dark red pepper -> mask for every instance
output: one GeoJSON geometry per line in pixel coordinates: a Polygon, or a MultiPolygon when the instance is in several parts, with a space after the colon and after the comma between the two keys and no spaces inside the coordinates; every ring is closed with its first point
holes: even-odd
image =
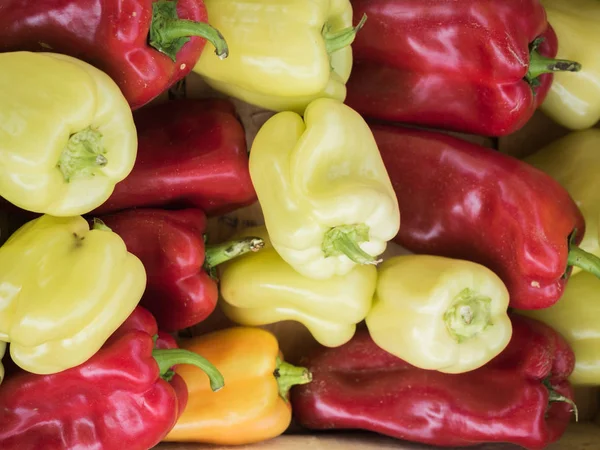
{"type": "Polygon", "coordinates": [[[413,129],[378,125],[371,127],[394,188],[402,215],[402,223],[395,241],[413,252],[437,255],[469,260],[485,265],[496,273],[505,282],[510,294],[510,306],[520,309],[537,309],[549,307],[561,298],[573,265],[578,266],[600,277],[600,259],[579,249],[585,230],[584,218],[566,190],[546,174],[515,158],[445,134],[413,129]]]}
{"type": "Polygon", "coordinates": [[[366,117],[434,127],[490,136],[502,136],[516,131],[526,123],[545,98],[552,82],[552,71],[578,71],[582,67],[576,62],[554,60],[558,46],[556,35],[547,21],[546,14],[539,0],[469,0],[449,2],[445,0],[351,0],[356,20],[366,14],[369,18],[353,43],[354,66],[347,88],[347,104],[366,117]]]}
{"type": "Polygon", "coordinates": [[[209,215],[223,214],[255,202],[256,195],[249,173],[247,149],[244,130],[236,116],[234,106],[227,100],[190,100],[173,101],[148,107],[136,112],[134,116],[138,134],[138,154],[133,170],[126,179],[117,184],[111,197],[94,212],[104,213],[142,206],[193,206],[201,208],[209,215]]]}
{"type": "Polygon", "coordinates": [[[139,108],[166,90],[189,73],[197,62],[208,39],[216,48],[217,55],[227,57],[228,47],[219,32],[207,24],[207,12],[203,0],[3,0],[0,4],[0,51],[17,51],[24,50],[63,53],[86,61],[107,73],[118,85],[133,109],[139,108]]]}
{"type": "Polygon", "coordinates": [[[187,209],[181,210],[135,209],[100,217],[102,222],[123,239],[128,250],[141,260],[146,270],[147,278],[147,285],[140,304],[147,308],[155,317],[161,330],[170,331],[182,330],[197,324],[205,319],[214,311],[218,298],[217,284],[211,273],[217,265],[244,253],[259,250],[265,244],[261,239],[252,237],[205,248],[204,237],[206,218],[200,209],[187,209]]]}
{"type": "Polygon", "coordinates": [[[148,312],[138,308],[126,322],[114,333],[99,352],[82,365],[53,375],[38,375],[22,372],[7,378],[0,387],[0,445],[3,450],[72,450],[86,448],[101,448],[105,450],[146,450],[158,444],[174,426],[187,402],[187,388],[184,381],[171,370],[171,366],[178,364],[194,364],[203,369],[209,377],[212,389],[217,390],[223,386],[223,377],[210,363],[198,355],[179,349],[156,349],[156,347],[170,347],[174,344],[170,338],[159,338],[160,346],[153,343],[157,336],[157,324],[148,312]]]}
{"type": "Polygon", "coordinates": [[[514,315],[512,339],[504,352],[480,369],[456,375],[418,369],[377,347],[365,329],[359,331],[349,343],[337,348],[319,348],[300,362],[313,373],[313,383],[292,388],[291,400],[296,421],[304,427],[317,430],[336,429],[360,429],[373,431],[400,439],[440,446],[467,446],[495,442],[514,443],[531,450],[538,450],[559,439],[567,427],[571,416],[573,392],[567,379],[574,367],[574,354],[564,339],[547,325],[514,315]]]}

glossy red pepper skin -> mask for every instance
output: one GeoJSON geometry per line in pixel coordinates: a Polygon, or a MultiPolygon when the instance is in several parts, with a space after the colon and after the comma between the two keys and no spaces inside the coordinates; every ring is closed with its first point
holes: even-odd
{"type": "Polygon", "coordinates": [[[209,216],[223,214],[254,203],[257,197],[249,174],[247,149],[244,129],[236,117],[233,105],[225,100],[190,100],[173,101],[144,108],[134,115],[138,136],[138,155],[133,170],[125,180],[117,184],[112,195],[95,213],[107,213],[134,207],[147,206],[159,207],[168,206],[187,207],[192,206],[202,208],[209,216]]]}
{"type": "Polygon", "coordinates": [[[547,73],[539,77],[540,86],[533,88],[524,78],[529,69],[529,46],[539,37],[546,39],[538,48],[539,54],[552,58],[556,56],[558,45],[556,35],[547,22],[546,14],[539,0],[469,0],[450,2],[443,0],[351,0],[356,20],[367,14],[368,19],[353,43],[354,66],[347,88],[347,104],[366,117],[491,136],[507,135],[520,129],[531,117],[548,93],[553,77],[547,73]]]}
{"type": "MultiPolygon", "coordinates": [[[[36,375],[22,372],[6,379],[0,388],[0,447],[4,450],[71,450],[87,448],[101,448],[105,450],[147,450],[159,443],[175,424],[187,402],[187,388],[182,378],[175,374],[169,383],[160,378],[158,365],[152,356],[153,338],[158,332],[156,322],[148,312],[138,307],[130,317],[111,337],[97,354],[80,366],[52,375],[36,375]]],[[[161,348],[172,348],[172,338],[163,335],[161,348]]]]}
{"type": "Polygon", "coordinates": [[[513,443],[531,450],[538,450],[559,439],[566,429],[571,417],[571,406],[566,403],[549,403],[549,391],[542,382],[548,379],[555,392],[572,399],[572,388],[566,380],[574,366],[574,354],[562,337],[544,324],[514,316],[513,320],[513,336],[505,351],[485,366],[474,371],[456,375],[445,374],[416,368],[377,347],[365,329],[359,331],[349,343],[337,348],[319,348],[300,362],[313,373],[313,383],[292,388],[291,399],[295,420],[304,427],[317,430],[336,429],[360,429],[372,431],[400,439],[438,446],[467,446],[496,442],[513,443]]]}
{"type": "MultiPolygon", "coordinates": [[[[189,73],[197,62],[206,43],[205,38],[191,37],[178,53],[175,61],[149,45],[148,40],[152,17],[152,4],[158,0],[3,0],[0,4],[0,51],[48,51],[66,54],[86,61],[107,73],[118,84],[133,110],[137,109],[156,97],[189,73]]],[[[178,0],[177,11],[179,18],[199,22],[207,22],[207,13],[203,0],[178,0]]]]}
{"type": "Polygon", "coordinates": [[[372,130],[396,193],[402,215],[402,224],[395,241],[413,252],[438,255],[474,261],[490,268],[505,282],[510,295],[510,306],[520,309],[539,309],[548,307],[557,302],[564,291],[571,269],[568,265],[569,237],[573,231],[577,230],[573,244],[577,245],[582,240],[585,230],[584,218],[576,205],[564,188],[546,174],[515,158],[442,133],[398,127],[374,125],[372,130]]]}
{"type": "Polygon", "coordinates": [[[218,298],[217,284],[203,268],[205,260],[205,248],[203,235],[206,227],[206,217],[201,210],[191,208],[182,210],[135,209],[100,217],[102,221],[123,239],[129,252],[134,253],[142,262],[147,272],[147,285],[140,304],[149,310],[155,317],[161,330],[176,331],[195,325],[207,318],[215,309],[218,298]]]}

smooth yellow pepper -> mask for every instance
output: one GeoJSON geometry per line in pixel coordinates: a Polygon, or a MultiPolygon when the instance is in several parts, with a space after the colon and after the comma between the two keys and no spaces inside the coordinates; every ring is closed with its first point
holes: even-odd
{"type": "Polygon", "coordinates": [[[388,241],[397,235],[400,224],[400,214],[397,199],[371,130],[359,114],[339,101],[320,98],[309,105],[304,118],[293,112],[279,113],[267,121],[257,134],[250,153],[250,173],[264,216],[266,225],[273,247],[289,265],[306,277],[321,279],[346,275],[357,265],[378,263],[376,257],[384,252],[388,241]]]}
{"type": "Polygon", "coordinates": [[[88,223],[81,217],[59,218],[45,215],[26,224],[13,234],[0,249],[0,341],[10,342],[10,354],[15,363],[29,372],[40,374],[55,373],[83,363],[98,351],[107,339],[126,319],[137,306],[145,288],[146,277],[144,267],[138,258],[127,252],[124,242],[117,234],[107,229],[89,229],[88,223]]]}
{"type": "Polygon", "coordinates": [[[512,333],[512,325],[507,313],[510,295],[500,278],[487,268],[472,262],[428,255],[404,255],[390,258],[379,267],[377,288],[372,309],[366,319],[367,327],[375,343],[383,349],[416,367],[448,373],[461,373],[473,370],[484,365],[500,353],[509,343],[512,333]]]}
{"type": "Polygon", "coordinates": [[[575,368],[569,379],[572,384],[583,386],[600,386],[600,280],[593,275],[583,271],[570,279],[563,296],[559,302],[549,308],[538,310],[518,311],[518,313],[544,322],[560,333],[569,343],[575,354],[575,368]]]}
{"type": "Polygon", "coordinates": [[[342,345],[351,339],[356,329],[356,324],[364,320],[371,306],[376,283],[376,268],[371,265],[357,267],[345,276],[335,276],[325,280],[317,280],[304,277],[283,261],[272,246],[265,228],[258,227],[244,230],[241,236],[257,236],[264,240],[265,246],[260,252],[244,255],[220,267],[221,308],[230,319],[239,324],[256,326],[269,324],[286,320],[294,320],[305,325],[318,342],[325,346],[334,347],[342,345]]]}
{"type": "Polygon", "coordinates": [[[322,97],[330,97],[344,102],[346,95],[346,84],[352,68],[352,51],[350,46],[360,26],[352,28],[352,8],[349,0],[204,0],[211,25],[219,29],[228,43],[230,51],[227,59],[221,60],[215,53],[214,47],[208,42],[194,70],[205,78],[206,82],[215,89],[228,95],[267,109],[278,111],[294,111],[301,114],[312,100],[322,97]]]}
{"type": "Polygon", "coordinates": [[[2,359],[4,356],[6,349],[6,343],[0,341],[0,384],[2,383],[4,376],[4,367],[2,363],[2,359]]]}
{"type": "Polygon", "coordinates": [[[562,126],[575,130],[590,128],[600,120],[600,26],[600,2],[596,0],[541,0],[546,10],[549,22],[556,32],[559,44],[557,58],[575,60],[582,64],[582,70],[575,74],[555,73],[551,89],[541,108],[546,114],[562,126]]]}
{"type": "Polygon", "coordinates": [[[69,56],[47,53],[15,52],[0,54],[0,196],[23,209],[58,216],[74,216],[87,213],[102,204],[111,194],[116,183],[124,179],[132,170],[137,151],[137,136],[130,107],[115,82],[104,73],[90,65],[69,56]]]}
{"type": "MultiPolygon", "coordinates": [[[[600,130],[592,129],[572,133],[554,142],[527,158],[527,162],[548,174],[561,184],[569,193],[580,209],[585,219],[586,228],[580,248],[588,252],[600,257],[600,184],[598,180],[600,169],[600,130]]],[[[580,272],[581,268],[573,267],[572,275],[580,272]]]]}

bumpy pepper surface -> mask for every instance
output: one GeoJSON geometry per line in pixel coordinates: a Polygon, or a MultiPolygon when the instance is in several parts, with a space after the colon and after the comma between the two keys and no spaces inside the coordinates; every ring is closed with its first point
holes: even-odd
{"type": "Polygon", "coordinates": [[[562,58],[575,59],[582,64],[582,71],[577,74],[555,74],[551,89],[541,107],[542,111],[562,126],[575,130],[580,130],[594,126],[600,119],[600,59],[597,55],[600,51],[600,3],[595,0],[541,0],[547,12],[549,22],[555,30],[560,44],[558,48],[557,57],[562,58]]]}
{"type": "Polygon", "coordinates": [[[377,287],[372,308],[366,318],[367,327],[372,338],[383,349],[416,367],[448,373],[463,373],[479,368],[498,355],[509,343],[512,331],[511,323],[507,313],[509,301],[508,291],[498,276],[483,266],[468,261],[425,255],[404,255],[388,259],[378,269],[377,287]]]}
{"type": "Polygon", "coordinates": [[[83,217],[59,218],[45,215],[26,224],[13,234],[0,249],[0,283],[3,287],[0,297],[0,340],[10,342],[10,354],[15,363],[27,371],[38,374],[54,373],[79,365],[91,357],[137,306],[145,287],[146,279],[144,267],[138,258],[127,252],[124,242],[118,235],[108,230],[90,229],[83,217]]]}
{"type": "Polygon", "coordinates": [[[148,311],[138,307],[97,353],[81,365],[53,375],[36,375],[23,372],[8,378],[0,391],[0,447],[4,450],[76,450],[84,448],[100,448],[104,450],[145,450],[155,447],[171,429],[186,406],[188,394],[185,382],[170,367],[180,363],[194,364],[208,374],[206,395],[223,387],[223,378],[220,372],[205,359],[194,353],[175,348],[174,340],[168,335],[158,333],[156,323],[148,311]]]}
{"type": "Polygon", "coordinates": [[[304,117],[292,112],[279,113],[267,121],[259,131],[253,143],[250,155],[250,174],[264,214],[265,222],[273,247],[289,265],[306,277],[321,279],[346,275],[358,264],[377,264],[376,257],[384,252],[388,242],[397,234],[400,224],[400,215],[397,200],[371,131],[359,114],[340,102],[330,99],[319,99],[309,104],[304,117]]]}
{"type": "Polygon", "coordinates": [[[360,266],[343,276],[336,276],[323,280],[304,277],[283,261],[270,244],[267,230],[263,227],[245,229],[241,236],[259,236],[265,243],[265,248],[258,253],[245,255],[221,266],[220,277],[221,300],[220,307],[229,318],[239,324],[257,326],[288,320],[298,321],[307,327],[315,339],[323,345],[333,347],[341,345],[351,339],[356,329],[356,324],[363,321],[371,307],[377,276],[375,267],[368,265],[360,266]]]}
{"type": "MultiPolygon", "coordinates": [[[[227,56],[227,45],[218,32],[207,24],[207,13],[202,0],[87,0],[83,2],[75,2],[71,0],[3,0],[0,6],[0,51],[50,51],[69,55],[88,62],[105,72],[116,82],[133,109],[139,108],[166,90],[189,73],[198,60],[206,42],[205,38],[213,42],[220,57],[227,56]]],[[[46,73],[43,67],[33,70],[41,76],[46,73]]]]}
{"type": "Polygon", "coordinates": [[[573,369],[574,359],[572,350],[560,335],[542,323],[517,316],[512,318],[513,336],[506,350],[482,368],[463,374],[449,374],[416,368],[379,348],[370,338],[366,330],[362,330],[345,346],[335,349],[320,348],[301,361],[313,373],[313,383],[292,388],[291,395],[295,421],[308,429],[363,429],[405,440],[443,447],[459,447],[491,442],[513,443],[530,450],[542,450],[562,436],[570,422],[573,393],[567,378],[573,369]]]}
{"type": "Polygon", "coordinates": [[[558,44],[555,33],[548,24],[545,12],[539,0],[467,0],[451,2],[444,0],[352,0],[355,18],[365,14],[370,17],[353,44],[355,62],[348,85],[347,104],[368,117],[491,136],[507,135],[519,129],[529,120],[548,92],[554,71],[575,71],[580,69],[578,62],[553,60],[558,44]]]}
{"type": "Polygon", "coordinates": [[[140,208],[100,217],[102,221],[123,239],[128,251],[140,258],[146,270],[147,276],[147,283],[141,302],[155,317],[162,331],[176,331],[193,326],[207,318],[214,311],[218,297],[217,282],[210,275],[218,264],[247,252],[260,250],[263,244],[262,240],[251,237],[235,242],[228,242],[217,246],[205,247],[203,234],[206,227],[206,217],[200,209],[164,210],[140,208]]]}
{"type": "Polygon", "coordinates": [[[0,196],[19,207],[30,211],[58,216],[73,216],[87,213],[105,201],[111,194],[116,183],[124,179],[132,170],[137,150],[137,137],[131,111],[119,88],[106,74],[86,63],[64,55],[44,53],[16,52],[0,54],[0,97],[2,101],[0,112],[3,123],[0,133],[0,196]]]}
{"type": "Polygon", "coordinates": [[[497,273],[508,288],[511,307],[522,309],[538,309],[548,307],[560,300],[573,266],[579,266],[600,276],[600,260],[577,247],[585,233],[584,219],[576,204],[563,187],[548,175],[528,164],[515,158],[442,133],[398,127],[372,126],[373,132],[395,189],[404,220],[396,242],[414,252],[468,260],[482,264],[497,273]]]}
{"type": "Polygon", "coordinates": [[[224,214],[255,202],[256,196],[249,173],[247,148],[244,129],[235,115],[235,108],[231,102],[223,100],[198,100],[191,99],[171,101],[141,109],[134,114],[139,143],[137,157],[133,169],[126,179],[117,184],[110,198],[97,209],[95,213],[105,213],[134,207],[149,206],[191,206],[200,208],[209,215],[224,214]]]}
{"type": "Polygon", "coordinates": [[[229,95],[264,108],[279,111],[294,111],[301,114],[312,100],[322,97],[328,97],[343,101],[346,95],[346,84],[352,68],[352,51],[350,46],[358,30],[352,27],[352,10],[349,0],[320,0],[308,2],[293,0],[204,0],[212,24],[219,28],[225,37],[231,50],[229,57],[222,62],[213,54],[211,45],[207,45],[193,71],[199,74],[214,88],[229,95]]]}
{"type": "Polygon", "coordinates": [[[283,361],[276,338],[267,331],[255,328],[237,327],[182,341],[181,348],[206,356],[221,372],[228,382],[223,389],[214,394],[209,391],[206,376],[196,366],[180,365],[175,368],[177,373],[188,385],[189,397],[187,407],[175,426],[164,440],[182,442],[198,442],[222,445],[239,445],[250,444],[274,438],[284,432],[290,424],[292,413],[288,398],[288,390],[294,385],[310,383],[312,376],[306,369],[293,366],[283,361]]]}

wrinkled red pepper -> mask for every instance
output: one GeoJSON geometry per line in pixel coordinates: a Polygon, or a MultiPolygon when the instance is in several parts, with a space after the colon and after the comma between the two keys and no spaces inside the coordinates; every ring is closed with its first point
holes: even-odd
{"type": "Polygon", "coordinates": [[[584,217],[565,189],[546,174],[515,158],[442,133],[398,127],[374,125],[372,130],[394,188],[402,215],[402,224],[395,241],[413,252],[437,255],[469,260],[485,265],[501,277],[509,290],[511,307],[522,309],[537,309],[549,307],[560,299],[573,266],[578,266],[600,277],[600,259],[578,248],[585,231],[584,217]]]}
{"type": "Polygon", "coordinates": [[[547,325],[513,315],[513,336],[505,351],[485,366],[474,371],[456,375],[418,369],[377,347],[366,330],[359,331],[350,342],[339,348],[320,348],[300,362],[313,373],[313,383],[292,388],[291,400],[296,421],[304,427],[317,430],[334,429],[363,429],[406,440],[439,446],[467,446],[494,442],[513,443],[531,450],[538,450],[559,439],[566,430],[573,408],[573,392],[567,378],[574,368],[574,354],[564,339],[547,325]]]}
{"type": "Polygon", "coordinates": [[[24,50],[63,53],[86,61],[107,73],[119,86],[133,109],[139,108],[156,97],[189,73],[197,62],[208,39],[216,48],[217,55],[227,57],[228,49],[226,43],[218,31],[207,24],[207,13],[203,0],[43,0],[3,0],[0,4],[0,51],[17,51],[24,50]]]}
{"type": "Polygon", "coordinates": [[[146,270],[147,278],[147,285],[140,304],[149,310],[155,317],[161,330],[170,331],[177,331],[196,325],[205,319],[214,311],[218,298],[217,284],[211,273],[217,265],[247,252],[259,250],[265,244],[261,239],[252,237],[205,248],[204,235],[206,224],[206,217],[200,209],[191,209],[179,210],[135,209],[100,217],[103,223],[123,239],[128,250],[141,260],[146,270]]]}
{"type": "Polygon", "coordinates": [[[578,71],[582,67],[576,62],[554,60],[558,46],[557,37],[547,21],[546,14],[539,0],[469,0],[450,2],[443,0],[352,0],[355,19],[367,15],[367,22],[353,43],[354,66],[347,88],[347,104],[366,117],[447,129],[490,136],[501,136],[517,131],[529,120],[550,89],[553,71],[578,71]]]}
{"type": "Polygon", "coordinates": [[[133,170],[125,180],[117,184],[112,195],[95,213],[108,213],[133,207],[148,206],[158,207],[167,206],[192,206],[201,208],[209,215],[223,214],[256,202],[256,194],[249,174],[247,148],[244,130],[236,116],[233,104],[225,100],[189,100],[172,101],[148,107],[136,112],[134,116],[138,134],[138,154],[133,170]]]}
{"type": "Polygon", "coordinates": [[[101,448],[105,450],[146,450],[158,444],[175,425],[187,402],[187,388],[182,378],[172,372],[171,367],[177,364],[194,364],[203,369],[209,377],[212,389],[217,391],[223,384],[223,378],[217,369],[197,354],[173,348],[173,339],[163,334],[154,344],[153,337],[157,337],[157,325],[150,313],[138,307],[130,317],[111,337],[97,354],[80,366],[52,375],[38,375],[22,372],[8,378],[0,387],[0,447],[4,450],[72,450],[86,448],[101,448]]]}

